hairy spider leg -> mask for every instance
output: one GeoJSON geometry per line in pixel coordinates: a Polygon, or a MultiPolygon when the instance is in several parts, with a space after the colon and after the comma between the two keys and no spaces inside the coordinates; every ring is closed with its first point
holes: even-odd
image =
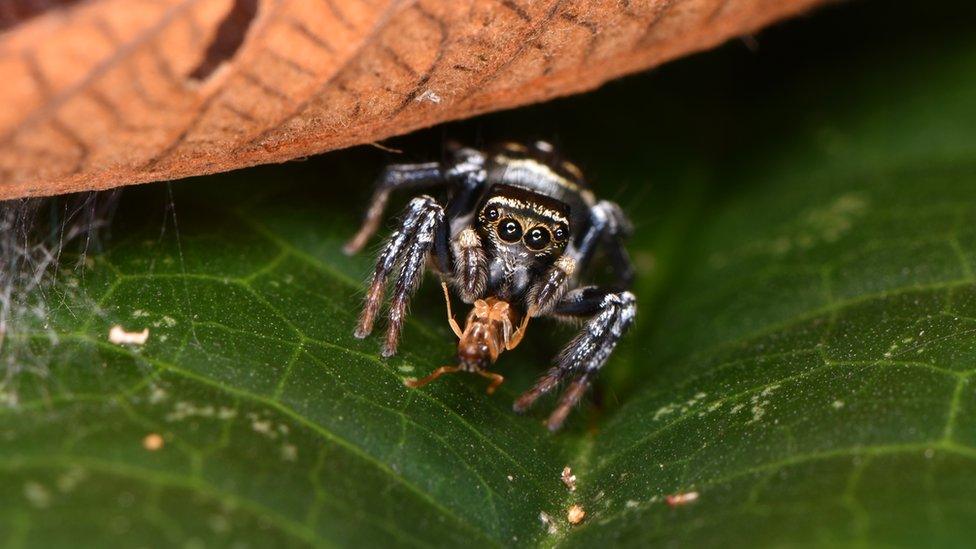
{"type": "Polygon", "coordinates": [[[606,251],[609,262],[616,278],[615,286],[619,289],[630,289],[634,276],[634,271],[623,242],[632,233],[632,225],[618,205],[610,201],[602,200],[591,208],[589,225],[586,231],[572,243],[571,249],[567,252],[576,262],[577,272],[588,266],[598,248],[603,247],[606,251]]]}
{"type": "MultiPolygon", "coordinates": [[[[477,198],[487,178],[483,166],[483,156],[468,149],[456,153],[459,157],[446,167],[438,162],[393,165],[387,167],[377,180],[374,191],[360,229],[344,246],[344,252],[348,255],[352,255],[362,250],[369,239],[378,230],[391,193],[396,190],[409,190],[445,186],[451,187],[454,195],[448,204],[446,218],[450,221],[470,210],[473,200],[477,198]]],[[[450,249],[447,243],[450,237],[449,223],[437,236],[440,245],[437,249],[446,251],[436,257],[439,268],[444,272],[449,272],[450,258],[450,249]]]]}
{"type": "MultiPolygon", "coordinates": [[[[410,298],[421,282],[427,257],[431,252],[439,271],[449,273],[453,260],[450,247],[450,220],[468,213],[479,196],[485,182],[484,172],[477,161],[460,163],[449,169],[442,179],[454,184],[454,191],[446,209],[428,195],[417,197],[409,203],[400,228],[393,233],[378,258],[362,312],[354,336],[363,338],[370,334],[383,301],[388,276],[399,266],[399,270],[389,308],[389,325],[381,354],[386,358],[395,354],[410,298]]],[[[365,223],[365,239],[376,230],[365,223]]],[[[382,198],[376,214],[381,216],[386,198],[382,198]]],[[[419,170],[428,170],[430,165],[423,164],[419,170]]],[[[377,193],[389,192],[379,189],[377,193]]],[[[428,174],[427,184],[432,177],[428,174]]],[[[408,166],[401,166],[402,171],[408,166]]]]}
{"type": "Polygon", "coordinates": [[[555,363],[536,383],[533,387],[518,398],[513,407],[516,412],[524,412],[540,397],[550,391],[567,378],[577,377],[564,393],[557,407],[547,421],[547,427],[552,431],[558,430],[572,407],[578,402],[609,357],[621,337],[632,324],[636,313],[636,299],[632,293],[625,291],[620,292],[589,286],[568,292],[553,311],[554,315],[566,318],[589,317],[579,334],[570,342],[556,358],[555,363]]]}
{"type": "Polygon", "coordinates": [[[635,271],[625,246],[623,242],[633,234],[633,225],[616,203],[602,200],[597,206],[603,205],[604,210],[608,213],[609,222],[603,236],[603,246],[606,251],[608,260],[612,269],[616,276],[615,287],[619,289],[628,289],[632,287],[635,275],[635,271]]]}
{"type": "Polygon", "coordinates": [[[376,184],[361,226],[357,233],[346,243],[343,249],[346,254],[351,255],[360,251],[365,245],[369,239],[378,229],[390,195],[395,190],[405,190],[431,187],[445,182],[440,163],[435,162],[416,164],[402,164],[388,166],[379,177],[376,184]]]}
{"type": "Polygon", "coordinates": [[[582,398],[586,391],[589,387],[593,378],[595,378],[595,373],[586,372],[573,381],[562,394],[558,404],[547,420],[546,425],[550,431],[556,431],[561,427],[571,410],[582,398]]]}
{"type": "Polygon", "coordinates": [[[444,222],[444,208],[431,197],[425,195],[414,199],[409,203],[400,228],[393,233],[377,261],[361,315],[354,335],[358,338],[364,338],[372,331],[375,319],[383,301],[388,276],[399,266],[389,309],[389,322],[386,339],[382,352],[383,356],[388,357],[395,353],[410,297],[420,283],[427,256],[434,243],[434,234],[444,222]]]}
{"type": "Polygon", "coordinates": [[[470,214],[484,190],[487,180],[483,165],[479,162],[463,162],[447,170],[447,178],[451,185],[451,195],[447,204],[445,216],[447,221],[442,229],[435,236],[436,242],[435,265],[439,272],[451,276],[458,276],[451,246],[451,240],[454,235],[451,234],[453,221],[470,214]]]}

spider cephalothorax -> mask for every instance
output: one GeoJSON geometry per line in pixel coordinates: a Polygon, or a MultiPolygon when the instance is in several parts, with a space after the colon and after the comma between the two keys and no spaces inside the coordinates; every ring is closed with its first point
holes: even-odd
{"type": "Polygon", "coordinates": [[[379,181],[362,228],[346,247],[347,253],[357,252],[377,229],[391,190],[446,187],[448,197],[444,206],[427,194],[412,199],[398,229],[392,234],[377,261],[355,335],[362,338],[370,333],[382,304],[389,276],[396,273],[388,314],[389,322],[382,355],[391,356],[396,350],[409,298],[420,282],[428,256],[442,280],[450,325],[459,339],[457,365],[440,367],[424,379],[407,383],[417,388],[448,372],[469,371],[492,379],[489,394],[505,379],[488,369],[503,351],[519,345],[531,317],[549,316],[561,319],[586,319],[583,329],[557,357],[554,366],[514,403],[516,411],[523,411],[563,381],[571,382],[547,423],[551,430],[557,430],[606,362],[617,342],[633,321],[636,311],[635,297],[628,290],[633,272],[623,244],[631,225],[615,203],[595,200],[575,165],[558,159],[551,145],[539,141],[530,147],[511,142],[487,153],[466,147],[453,150],[451,162],[396,165],[388,167],[379,181]],[[617,277],[613,287],[579,286],[597,248],[603,249],[617,277]],[[462,330],[450,312],[449,284],[472,309],[462,330]]]}

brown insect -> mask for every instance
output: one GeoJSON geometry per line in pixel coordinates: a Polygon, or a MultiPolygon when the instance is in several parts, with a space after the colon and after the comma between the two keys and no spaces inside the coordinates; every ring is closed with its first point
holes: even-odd
{"type": "Polygon", "coordinates": [[[475,301],[462,330],[453,316],[448,286],[442,282],[449,324],[458,338],[457,366],[441,366],[429,375],[418,380],[405,380],[405,385],[414,388],[423,386],[448,373],[470,372],[492,380],[486,391],[490,395],[505,381],[503,376],[487,369],[496,362],[502,351],[514,349],[523,339],[531,314],[522,315],[508,302],[492,297],[475,301]]]}

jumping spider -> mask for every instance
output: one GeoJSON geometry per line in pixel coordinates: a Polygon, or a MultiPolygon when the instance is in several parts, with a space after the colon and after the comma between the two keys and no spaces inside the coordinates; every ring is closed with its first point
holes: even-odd
{"type": "Polygon", "coordinates": [[[361,229],[345,246],[346,253],[358,253],[378,227],[390,194],[394,190],[446,187],[449,198],[444,206],[427,194],[411,200],[398,229],[392,234],[378,258],[354,336],[360,339],[370,334],[382,304],[389,276],[395,276],[388,314],[389,323],[381,355],[388,357],[395,353],[411,294],[419,285],[428,259],[442,281],[450,325],[459,339],[456,366],[443,366],[424,379],[407,381],[412,388],[424,385],[446,373],[466,371],[490,378],[489,395],[505,378],[488,370],[502,351],[512,349],[522,340],[530,317],[549,316],[564,320],[585,320],[581,331],[555,359],[555,364],[534,385],[514,402],[515,412],[522,412],[564,380],[572,380],[546,424],[552,432],[560,428],[572,407],[579,401],[636,315],[635,296],[627,290],[634,274],[623,243],[632,226],[616,203],[596,200],[576,166],[558,159],[550,143],[540,142],[527,146],[509,142],[489,152],[455,146],[448,162],[390,165],[379,179],[361,229]],[[613,288],[578,285],[597,248],[603,249],[616,279],[613,288]],[[463,301],[473,305],[463,330],[452,317],[448,285],[452,286],[463,301]]]}

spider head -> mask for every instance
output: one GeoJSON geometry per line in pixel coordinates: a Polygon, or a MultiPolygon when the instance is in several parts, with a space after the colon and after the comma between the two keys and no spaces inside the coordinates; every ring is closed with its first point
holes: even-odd
{"type": "Polygon", "coordinates": [[[565,203],[521,188],[507,185],[495,185],[476,213],[477,226],[482,238],[496,255],[501,256],[513,265],[526,265],[556,257],[562,253],[569,239],[569,211],[565,203]]]}

